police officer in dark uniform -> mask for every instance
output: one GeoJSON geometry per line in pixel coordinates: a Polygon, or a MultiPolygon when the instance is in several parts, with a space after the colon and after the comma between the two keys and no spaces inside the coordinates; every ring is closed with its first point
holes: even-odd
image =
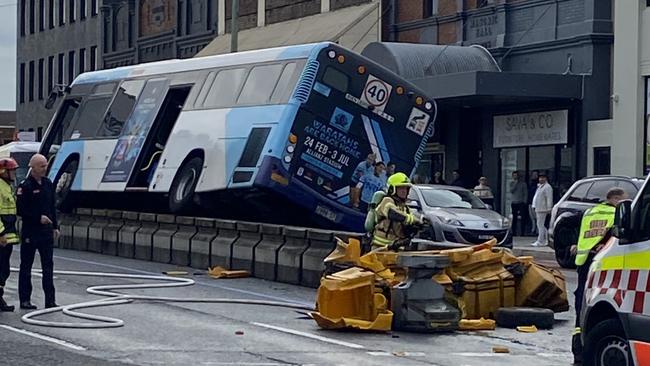
{"type": "Polygon", "coordinates": [[[36,154],[29,161],[30,175],[22,182],[17,190],[17,211],[22,220],[21,239],[22,237],[21,261],[19,275],[19,296],[21,309],[36,309],[37,307],[30,301],[32,289],[31,280],[31,272],[36,250],[38,250],[41,260],[42,276],[42,284],[45,295],[45,308],[58,307],[55,301],[55,290],[53,280],[53,248],[54,240],[58,238],[59,234],[55,205],[55,190],[53,184],[46,176],[48,162],[44,155],[36,154]]]}

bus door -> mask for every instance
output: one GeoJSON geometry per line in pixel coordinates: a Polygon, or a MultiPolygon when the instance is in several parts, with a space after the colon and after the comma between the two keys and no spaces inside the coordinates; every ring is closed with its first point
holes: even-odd
{"type": "Polygon", "coordinates": [[[166,77],[147,80],[137,98],[130,114],[121,127],[115,144],[106,166],[99,186],[100,190],[117,191],[125,191],[133,172],[141,160],[145,158],[148,151],[145,145],[153,131],[153,127],[168,91],[169,81],[166,77]]]}
{"type": "Polygon", "coordinates": [[[164,100],[138,156],[130,178],[127,185],[127,190],[144,190],[148,189],[153,177],[159,161],[169,137],[193,85],[184,85],[180,86],[172,86],[168,90],[164,100]]]}

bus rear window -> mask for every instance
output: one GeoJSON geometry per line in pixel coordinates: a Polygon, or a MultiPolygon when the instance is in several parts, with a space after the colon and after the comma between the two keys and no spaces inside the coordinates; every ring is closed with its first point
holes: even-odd
{"type": "Polygon", "coordinates": [[[325,70],[322,80],[325,84],[343,93],[347,93],[348,89],[349,81],[349,77],[345,74],[335,68],[328,66],[325,70]]]}

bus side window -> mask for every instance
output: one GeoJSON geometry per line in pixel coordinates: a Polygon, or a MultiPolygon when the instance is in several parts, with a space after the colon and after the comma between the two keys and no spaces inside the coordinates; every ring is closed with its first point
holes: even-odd
{"type": "Polygon", "coordinates": [[[101,122],[111,98],[110,96],[104,96],[106,97],[89,99],[85,100],[79,111],[78,116],[74,122],[74,126],[67,127],[64,137],[65,140],[89,138],[95,137],[94,135],[97,129],[97,127],[101,122]]]}
{"type": "Polygon", "coordinates": [[[286,64],[280,77],[276,85],[271,98],[271,103],[286,103],[289,99],[294,89],[297,82],[296,67],[296,62],[291,62],[286,64]]]}
{"type": "Polygon", "coordinates": [[[283,68],[283,64],[272,64],[270,65],[263,65],[253,67],[248,76],[237,101],[237,105],[261,105],[268,104],[281,72],[283,68]]]}
{"type": "Polygon", "coordinates": [[[145,82],[144,80],[130,80],[122,83],[119,88],[108,111],[104,117],[102,123],[97,132],[97,137],[115,137],[119,136],[126,121],[133,109],[145,82]]]}
{"type": "Polygon", "coordinates": [[[203,107],[230,107],[234,105],[240,90],[241,86],[246,75],[246,69],[242,68],[223,70],[218,72],[203,103],[203,107]]]}

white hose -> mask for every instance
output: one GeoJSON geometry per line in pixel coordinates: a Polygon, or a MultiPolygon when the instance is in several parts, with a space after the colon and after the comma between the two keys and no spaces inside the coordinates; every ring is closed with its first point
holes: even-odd
{"type": "MultiPolygon", "coordinates": [[[[193,279],[162,276],[145,275],[99,272],[63,271],[55,270],[54,274],[61,275],[132,279],[162,281],[165,283],[156,283],[90,286],[85,290],[90,294],[108,297],[103,299],[38,310],[26,314],[20,319],[25,323],[39,326],[63,328],[79,328],[92,329],[122,327],[125,323],[121,320],[114,318],[78,312],[74,310],[131,303],[135,300],[148,301],[193,303],[221,303],[271,306],[313,311],[314,309],[297,303],[265,300],[218,298],[186,298],[123,294],[113,290],[165,288],[190,286],[196,283],[193,279]],[[62,322],[37,320],[36,317],[57,312],[59,311],[68,316],[91,321],[93,322],[62,322]]],[[[35,273],[43,273],[39,270],[34,270],[35,273]]],[[[18,269],[12,268],[13,273],[18,269]]]]}

